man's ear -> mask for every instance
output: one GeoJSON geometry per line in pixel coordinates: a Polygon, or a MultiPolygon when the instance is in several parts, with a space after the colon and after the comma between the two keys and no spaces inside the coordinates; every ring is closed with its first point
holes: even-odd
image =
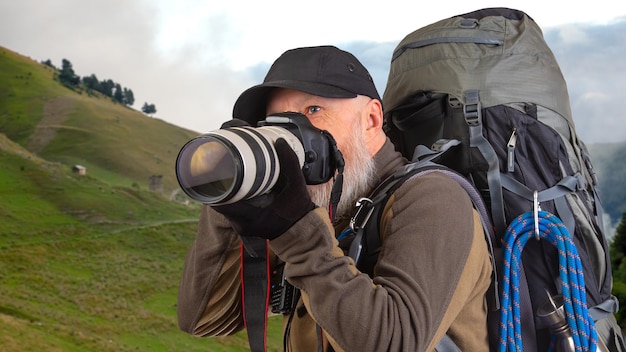
{"type": "Polygon", "coordinates": [[[383,130],[383,114],[382,105],[380,101],[376,99],[372,99],[368,102],[363,123],[365,138],[371,153],[373,155],[380,149],[386,140],[386,136],[383,130]]]}
{"type": "Polygon", "coordinates": [[[380,101],[376,99],[372,99],[368,102],[369,110],[369,116],[367,125],[367,129],[382,130],[383,120],[383,114],[382,105],[380,101]]]}

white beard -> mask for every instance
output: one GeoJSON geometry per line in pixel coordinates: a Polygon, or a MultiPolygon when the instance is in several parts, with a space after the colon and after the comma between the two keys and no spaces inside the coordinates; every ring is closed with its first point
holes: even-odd
{"type": "MultiPolygon", "coordinates": [[[[365,196],[370,189],[370,185],[374,172],[374,162],[373,157],[369,155],[368,149],[364,138],[362,129],[357,126],[349,137],[347,144],[342,152],[345,160],[343,188],[340,200],[337,206],[335,218],[333,220],[342,218],[348,215],[359,198],[365,196]]],[[[335,180],[331,180],[323,184],[307,186],[312,200],[315,204],[321,207],[329,208],[332,187],[335,180]]]]}

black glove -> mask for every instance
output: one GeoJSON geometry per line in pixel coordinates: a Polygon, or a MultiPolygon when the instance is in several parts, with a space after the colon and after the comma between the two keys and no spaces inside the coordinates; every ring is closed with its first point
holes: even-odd
{"type": "Polygon", "coordinates": [[[250,236],[273,239],[282,234],[315,207],[306,188],[306,183],[297,157],[295,153],[284,139],[280,138],[275,143],[275,149],[278,157],[280,168],[280,173],[275,185],[270,193],[247,200],[242,200],[231,204],[212,206],[216,211],[224,215],[230,222],[236,232],[241,236],[250,236]]]}

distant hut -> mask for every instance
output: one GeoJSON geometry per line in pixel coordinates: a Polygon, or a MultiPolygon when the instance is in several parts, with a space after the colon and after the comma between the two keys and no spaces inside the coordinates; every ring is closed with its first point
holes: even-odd
{"type": "Polygon", "coordinates": [[[149,185],[149,189],[152,191],[162,191],[162,175],[152,175],[150,178],[149,185]]]}
{"type": "Polygon", "coordinates": [[[75,165],[72,167],[72,171],[77,174],[80,175],[86,175],[86,167],[85,167],[81,165],[75,165]]]}

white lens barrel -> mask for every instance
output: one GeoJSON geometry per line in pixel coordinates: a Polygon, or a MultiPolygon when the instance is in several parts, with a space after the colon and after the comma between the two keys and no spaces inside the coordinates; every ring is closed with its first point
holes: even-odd
{"type": "Polygon", "coordinates": [[[280,167],[274,146],[275,141],[279,138],[284,138],[296,154],[302,167],[305,160],[305,154],[303,145],[296,136],[284,128],[276,126],[266,126],[258,128],[238,127],[218,130],[208,133],[207,136],[220,136],[229,141],[236,148],[231,152],[239,154],[242,163],[236,169],[236,178],[241,180],[239,187],[228,190],[222,196],[210,198],[203,197],[202,201],[209,204],[227,204],[236,202],[243,199],[249,199],[259,195],[267,193],[274,187],[280,172],[280,167]]]}

